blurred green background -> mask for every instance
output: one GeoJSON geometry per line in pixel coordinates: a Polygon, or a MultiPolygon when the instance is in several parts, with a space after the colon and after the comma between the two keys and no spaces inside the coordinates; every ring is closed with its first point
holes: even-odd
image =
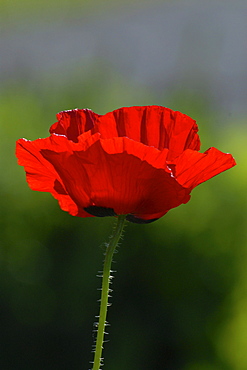
{"type": "Polygon", "coordinates": [[[122,106],[161,104],[190,115],[198,122],[203,151],[212,146],[234,155],[238,165],[194,189],[190,203],[170,211],[166,216],[150,225],[128,224],[123,241],[115,256],[112,306],[108,314],[110,341],[104,345],[105,370],[149,370],[153,369],[184,370],[247,370],[247,217],[246,208],[247,162],[246,143],[247,137],[245,84],[247,77],[246,54],[238,54],[233,35],[239,40],[239,50],[243,50],[241,40],[246,40],[246,25],[241,23],[243,11],[247,12],[246,4],[238,0],[233,7],[231,2],[185,1],[126,2],[96,1],[21,1],[13,0],[0,2],[1,35],[0,88],[0,164],[1,168],[0,189],[1,199],[0,232],[0,366],[2,370],[53,369],[89,369],[92,360],[93,326],[98,310],[100,279],[95,276],[102,267],[104,247],[114,223],[114,218],[79,219],[63,212],[50,194],[31,191],[26,184],[23,168],[17,166],[14,152],[16,139],[23,137],[31,140],[48,135],[48,130],[60,110],[76,108],[90,108],[101,115],[122,106]],[[226,48],[229,55],[225,58],[226,48]]]}

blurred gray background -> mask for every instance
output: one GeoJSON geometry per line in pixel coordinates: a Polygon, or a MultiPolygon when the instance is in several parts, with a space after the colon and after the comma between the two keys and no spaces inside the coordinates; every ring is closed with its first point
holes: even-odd
{"type": "Polygon", "coordinates": [[[141,89],[146,89],[155,96],[165,97],[179,90],[185,90],[191,93],[209,95],[214,106],[232,114],[246,112],[247,84],[247,2],[243,0],[196,0],[185,1],[103,2],[81,2],[62,2],[55,11],[53,5],[42,6],[37,2],[32,4],[23,12],[19,4],[19,17],[14,7],[5,19],[2,12],[2,20],[0,40],[1,57],[0,62],[1,83],[11,80],[25,79],[26,83],[44,83],[52,85],[57,82],[61,88],[75,78],[82,81],[90,74],[95,76],[95,89],[99,88],[96,83],[108,83],[116,75],[126,83],[136,85],[141,89]]]}

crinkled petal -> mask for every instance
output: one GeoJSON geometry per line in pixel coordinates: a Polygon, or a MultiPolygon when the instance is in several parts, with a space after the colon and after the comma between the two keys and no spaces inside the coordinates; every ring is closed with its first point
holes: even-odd
{"type": "Polygon", "coordinates": [[[87,131],[91,130],[94,126],[95,121],[100,115],[95,113],[89,109],[76,109],[72,110],[63,111],[57,114],[58,121],[51,126],[50,131],[51,134],[56,133],[54,134],[64,135],[70,140],[75,141],[73,142],[78,142],[78,136],[87,131]]]}
{"type": "Polygon", "coordinates": [[[152,146],[160,150],[165,148],[169,149],[169,158],[170,160],[181,154],[186,149],[200,150],[200,141],[197,133],[198,129],[196,122],[186,115],[179,112],[175,112],[168,108],[157,106],[140,106],[138,107],[127,107],[118,109],[99,117],[95,122],[94,132],[99,131],[104,139],[116,137],[127,137],[135,141],[140,142],[148,146],[152,146]]]}
{"type": "Polygon", "coordinates": [[[60,177],[52,164],[41,155],[41,149],[51,150],[55,152],[64,151],[70,151],[71,149],[68,145],[68,140],[62,136],[52,135],[51,137],[44,139],[38,139],[34,141],[30,141],[25,139],[18,139],[16,146],[16,155],[18,159],[18,164],[24,167],[26,174],[26,178],[29,185],[32,190],[50,192],[59,202],[60,208],[75,216],[85,216],[86,212],[84,210],[80,210],[68,194],[60,177]]]}
{"type": "Polygon", "coordinates": [[[59,174],[68,193],[79,208],[86,208],[94,206],[104,208],[112,208],[116,214],[128,214],[130,213],[139,218],[147,219],[152,219],[154,215],[163,215],[170,209],[188,201],[189,199],[189,192],[176,182],[170,171],[167,167],[164,160],[165,154],[154,148],[151,148],[124,137],[125,138],[101,139],[96,142],[85,150],[81,151],[76,151],[72,154],[68,152],[56,152],[49,150],[42,150],[42,154],[54,167],[59,174]]]}
{"type": "Polygon", "coordinates": [[[177,181],[184,187],[193,189],[198,185],[206,181],[224,171],[236,165],[235,161],[231,154],[227,154],[222,152],[217,149],[212,147],[204,153],[200,153],[195,151],[189,150],[184,151],[181,156],[177,157],[170,166],[177,181]]]}

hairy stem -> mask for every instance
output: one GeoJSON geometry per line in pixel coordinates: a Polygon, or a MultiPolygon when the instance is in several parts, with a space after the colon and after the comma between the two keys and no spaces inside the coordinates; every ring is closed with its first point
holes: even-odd
{"type": "Polygon", "coordinates": [[[95,351],[93,366],[93,370],[100,370],[102,358],[101,359],[102,354],[104,337],[105,328],[108,302],[109,288],[111,276],[110,277],[111,269],[111,265],[114,252],[117,245],[122,234],[125,221],[125,215],[118,216],[118,221],[113,235],[111,238],[106,250],[103,272],[102,289],[101,294],[99,319],[97,337],[95,351]]]}

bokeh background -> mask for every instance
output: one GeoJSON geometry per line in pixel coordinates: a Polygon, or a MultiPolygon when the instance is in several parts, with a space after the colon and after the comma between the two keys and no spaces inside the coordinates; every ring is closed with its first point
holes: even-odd
{"type": "Polygon", "coordinates": [[[50,194],[31,191],[26,184],[23,168],[17,166],[14,153],[16,140],[21,137],[32,139],[47,136],[49,127],[56,120],[55,114],[61,110],[86,107],[102,114],[122,106],[143,105],[164,105],[192,116],[199,124],[203,151],[212,146],[234,155],[238,166],[195,188],[189,203],[171,211],[163,218],[150,225],[128,224],[123,241],[115,257],[112,306],[109,310],[110,334],[104,350],[106,370],[247,370],[247,215],[246,211],[247,155],[246,101],[247,97],[247,2],[239,0],[130,1],[24,0],[0,0],[0,150],[0,194],[1,200],[0,225],[0,367],[4,370],[90,369],[93,324],[98,310],[100,279],[95,276],[102,267],[104,247],[114,223],[114,218],[75,218],[62,211],[50,194]]]}

